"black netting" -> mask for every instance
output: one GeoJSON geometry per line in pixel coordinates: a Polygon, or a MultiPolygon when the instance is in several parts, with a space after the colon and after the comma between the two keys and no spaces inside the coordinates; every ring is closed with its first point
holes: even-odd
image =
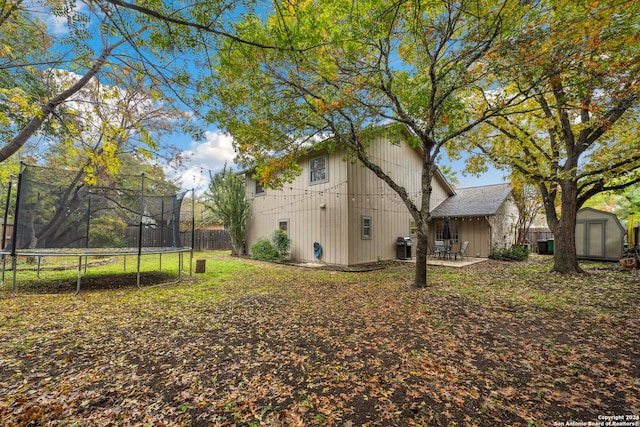
{"type": "MultiPolygon", "coordinates": [[[[182,247],[180,236],[180,211],[186,191],[170,195],[160,195],[162,186],[153,185],[154,182],[141,176],[121,180],[129,188],[119,188],[114,185],[89,187],[84,181],[82,174],[75,171],[58,170],[31,166],[25,166],[19,181],[17,213],[15,220],[15,249],[58,248],[103,248],[146,247],[182,247]],[[147,185],[143,188],[143,180],[147,185]]],[[[12,249],[12,240],[5,248],[12,249]]]]}

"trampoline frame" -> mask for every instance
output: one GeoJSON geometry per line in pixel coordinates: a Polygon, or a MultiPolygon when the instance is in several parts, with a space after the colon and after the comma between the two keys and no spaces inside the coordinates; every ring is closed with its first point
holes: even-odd
{"type": "MultiPolygon", "coordinates": [[[[5,284],[6,260],[7,255],[12,257],[12,293],[17,296],[16,289],[17,261],[18,256],[31,256],[38,257],[38,277],[39,273],[40,258],[45,257],[78,257],[77,277],[76,290],[75,294],[79,293],[81,288],[82,270],[82,259],[91,256],[125,256],[125,270],[126,268],[126,255],[136,255],[137,259],[136,280],[136,286],[140,288],[140,260],[142,256],[157,254],[162,258],[162,254],[175,253],[179,253],[178,270],[178,277],[176,281],[160,284],[167,285],[181,282],[184,261],[183,257],[185,252],[190,252],[189,269],[189,275],[193,276],[193,251],[192,247],[183,247],[179,248],[171,247],[143,247],[139,253],[138,248],[96,248],[92,250],[89,248],[50,248],[15,250],[15,255],[10,251],[0,251],[0,255],[2,255],[2,274],[1,283],[5,284]]],[[[162,262],[160,257],[160,271],[162,268],[162,262]]]]}
{"type": "MultiPolygon", "coordinates": [[[[10,179],[7,194],[2,231],[2,245],[0,249],[0,254],[2,258],[2,274],[0,283],[5,284],[6,256],[12,256],[12,294],[16,293],[17,258],[21,256],[31,256],[38,257],[38,275],[39,271],[40,259],[45,256],[62,257],[78,256],[78,270],[76,290],[77,295],[81,290],[82,265],[82,258],[90,256],[107,256],[120,255],[125,256],[124,262],[126,270],[126,255],[136,255],[137,259],[136,278],[136,286],[140,288],[140,273],[141,257],[145,255],[160,254],[160,269],[162,269],[162,254],[179,253],[178,270],[178,279],[174,282],[164,283],[160,285],[174,284],[180,282],[183,268],[183,257],[185,252],[190,252],[189,269],[189,275],[193,276],[193,247],[159,247],[143,246],[143,230],[145,226],[143,222],[143,212],[140,213],[140,220],[138,226],[138,247],[112,248],[42,248],[20,249],[16,248],[20,198],[21,180],[25,164],[21,162],[21,169],[18,179],[11,249],[6,249],[6,231],[8,214],[9,210],[12,184],[12,176],[10,179]]],[[[191,240],[193,243],[195,236],[195,189],[191,188],[192,196],[191,229],[191,240]]],[[[141,180],[141,190],[140,194],[142,202],[141,206],[144,206],[144,182],[145,176],[144,172],[140,174],[141,180]]]]}

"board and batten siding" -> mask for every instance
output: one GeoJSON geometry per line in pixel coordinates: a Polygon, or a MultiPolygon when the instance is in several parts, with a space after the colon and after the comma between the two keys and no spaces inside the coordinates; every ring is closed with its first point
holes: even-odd
{"type": "MultiPolygon", "coordinates": [[[[358,163],[348,163],[349,217],[349,264],[358,264],[395,259],[397,255],[395,242],[398,237],[407,237],[411,235],[411,216],[405,204],[398,195],[370,170],[358,163]],[[362,239],[362,217],[371,217],[371,239],[362,239]]],[[[403,186],[418,206],[421,199],[421,181],[422,161],[418,152],[403,142],[399,144],[392,144],[382,136],[373,141],[367,150],[371,159],[382,167],[382,169],[398,183],[403,186]]],[[[433,188],[431,198],[432,209],[447,198],[448,194],[438,176],[433,179],[433,188]]],[[[411,249],[412,256],[415,258],[416,240],[411,249]]]]}
{"type": "MultiPolygon", "coordinates": [[[[450,227],[457,229],[458,242],[470,241],[466,252],[468,257],[488,257],[490,252],[490,245],[488,237],[491,229],[486,217],[466,217],[462,218],[450,218],[450,227]]],[[[430,243],[434,242],[436,238],[435,232],[437,228],[442,228],[444,221],[443,219],[434,219],[430,225],[430,243]]]]}
{"type": "MultiPolygon", "coordinates": [[[[255,181],[247,176],[246,183],[247,194],[252,204],[252,215],[247,226],[247,251],[261,237],[269,238],[278,227],[279,221],[287,221],[292,245],[290,259],[314,263],[313,250],[314,241],[320,243],[324,249],[321,262],[339,265],[353,265],[395,259],[397,255],[395,242],[398,237],[410,236],[412,218],[400,197],[371,171],[358,162],[343,161],[344,153],[327,154],[327,182],[311,184],[310,179],[310,160],[322,155],[317,154],[301,160],[302,173],[290,184],[285,184],[282,190],[265,189],[263,194],[255,194],[255,181]],[[362,222],[365,217],[370,219],[371,238],[362,238],[362,222]]],[[[418,207],[422,196],[421,187],[422,160],[420,154],[405,143],[393,144],[383,137],[376,137],[368,147],[370,158],[397,182],[404,187],[418,207]]],[[[432,182],[431,210],[451,196],[451,189],[437,174],[432,182]]],[[[411,249],[414,257],[417,241],[411,249]]]]}
{"type": "MultiPolygon", "coordinates": [[[[469,257],[488,257],[494,247],[503,248],[509,248],[515,243],[515,234],[518,215],[518,210],[513,200],[512,196],[508,196],[496,212],[491,215],[456,217],[450,217],[450,226],[457,231],[456,235],[459,242],[469,241],[469,245],[466,252],[469,257]]],[[[432,219],[429,236],[431,242],[436,241],[436,231],[443,228],[444,218],[432,219]]]]}
{"type": "Polygon", "coordinates": [[[264,193],[257,195],[250,190],[255,187],[255,180],[247,178],[247,193],[252,205],[252,215],[247,226],[247,235],[248,251],[261,236],[270,239],[272,234],[278,227],[280,221],[288,221],[288,233],[291,240],[290,259],[307,262],[315,262],[313,250],[314,241],[319,243],[323,246],[322,263],[348,265],[348,244],[347,240],[349,224],[347,220],[347,203],[346,164],[337,155],[327,155],[327,182],[310,184],[310,160],[321,156],[319,155],[301,161],[302,173],[291,183],[286,183],[282,190],[265,189],[264,193]]]}

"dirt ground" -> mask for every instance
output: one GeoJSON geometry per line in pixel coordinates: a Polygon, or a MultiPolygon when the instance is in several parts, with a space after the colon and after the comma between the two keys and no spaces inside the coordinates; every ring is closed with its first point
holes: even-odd
{"type": "Polygon", "coordinates": [[[382,269],[355,273],[320,270],[242,260],[230,274],[215,273],[216,258],[209,261],[209,274],[174,286],[140,290],[108,284],[87,283],[88,291],[76,296],[65,293],[43,296],[0,297],[0,425],[16,425],[275,426],[331,425],[340,426],[546,426],[614,422],[640,427],[640,281],[615,265],[588,264],[588,276],[563,276],[549,272],[549,258],[535,258],[524,263],[489,261],[457,270],[430,266],[430,286],[424,290],[412,287],[412,264],[391,262],[382,269]]]}

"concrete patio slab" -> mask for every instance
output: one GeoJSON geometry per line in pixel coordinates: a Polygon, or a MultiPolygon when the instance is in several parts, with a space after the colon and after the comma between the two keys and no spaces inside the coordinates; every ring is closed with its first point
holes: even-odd
{"type": "Polygon", "coordinates": [[[485,258],[476,258],[466,257],[462,260],[458,260],[437,258],[427,258],[427,265],[432,265],[450,267],[458,268],[483,262],[488,260],[485,258]]]}

